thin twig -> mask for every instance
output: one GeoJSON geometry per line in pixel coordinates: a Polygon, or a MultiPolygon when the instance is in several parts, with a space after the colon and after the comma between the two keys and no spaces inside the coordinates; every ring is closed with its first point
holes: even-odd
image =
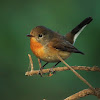
{"type": "Polygon", "coordinates": [[[81,80],[86,84],[94,91],[95,91],[95,90],[90,83],[86,80],[78,73],[70,66],[59,56],[57,56],[61,62],[62,62],[69,68],[70,68],[71,71],[81,80]]]}
{"type": "Polygon", "coordinates": [[[90,95],[94,95],[98,97],[99,99],[100,97],[100,88],[96,88],[95,91],[96,91],[95,93],[92,89],[88,88],[90,89],[85,89],[81,91],[70,96],[63,100],[77,100],[83,97],[90,95]]]}
{"type": "Polygon", "coordinates": [[[31,67],[31,71],[33,71],[34,70],[33,63],[32,59],[30,54],[28,54],[30,62],[31,67]]]}
{"type": "Polygon", "coordinates": [[[42,65],[41,67],[41,60],[38,58],[39,66],[41,70],[42,65]]]}

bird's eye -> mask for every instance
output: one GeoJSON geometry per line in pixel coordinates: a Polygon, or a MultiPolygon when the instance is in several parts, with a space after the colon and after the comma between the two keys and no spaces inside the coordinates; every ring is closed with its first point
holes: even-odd
{"type": "Polygon", "coordinates": [[[44,35],[40,34],[39,33],[38,37],[42,37],[44,35]]]}

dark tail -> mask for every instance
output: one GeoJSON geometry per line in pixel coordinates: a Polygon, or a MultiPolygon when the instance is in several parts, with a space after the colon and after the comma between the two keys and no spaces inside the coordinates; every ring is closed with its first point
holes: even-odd
{"type": "Polygon", "coordinates": [[[78,36],[85,27],[85,26],[91,22],[93,20],[92,17],[89,17],[84,20],[78,25],[70,32],[66,35],[66,36],[67,42],[68,40],[71,44],[75,43],[75,39],[76,40],[78,36]]]}
{"type": "Polygon", "coordinates": [[[75,35],[77,33],[86,25],[88,24],[93,20],[92,17],[89,17],[84,20],[71,31],[71,33],[75,35]]]}

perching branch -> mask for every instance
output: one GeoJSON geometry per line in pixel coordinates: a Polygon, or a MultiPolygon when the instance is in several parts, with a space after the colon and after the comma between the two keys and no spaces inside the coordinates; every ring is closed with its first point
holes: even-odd
{"type": "MultiPolygon", "coordinates": [[[[71,66],[74,70],[78,70],[91,71],[96,71],[100,72],[100,68],[96,66],[91,67],[85,66],[71,66]]],[[[31,58],[30,54],[28,54],[31,66],[31,71],[27,71],[25,74],[26,76],[39,75],[39,71],[41,70],[32,70],[34,69],[33,66],[32,58],[31,58]]],[[[59,71],[57,72],[62,71],[71,70],[67,67],[57,67],[52,69],[54,70],[52,71],[57,71],[55,72],[59,71]]],[[[49,73],[50,69],[43,69],[42,72],[42,74],[49,73]]]]}
{"type": "MultiPolygon", "coordinates": [[[[100,68],[96,66],[91,67],[81,66],[70,66],[59,56],[58,55],[59,60],[63,62],[67,67],[61,67],[53,68],[53,71],[62,71],[69,70],[73,71],[75,75],[79,78],[86,84],[90,87],[90,89],[86,89],[79,92],[73,95],[68,97],[69,98],[63,99],[66,100],[76,100],[82,97],[89,95],[94,95],[98,97],[100,100],[100,88],[96,88],[96,89],[91,86],[92,85],[87,82],[89,81],[87,81],[79,74],[74,70],[79,70],[92,71],[96,71],[100,72],[100,68]]],[[[24,74],[28,76],[37,75],[39,74],[40,70],[34,70],[33,65],[32,59],[30,54],[28,54],[30,62],[31,67],[31,71],[28,71],[24,74]]],[[[43,69],[42,72],[42,74],[46,73],[50,73],[50,69],[43,69]]],[[[38,58],[40,68],[41,68],[41,64],[39,59],[38,58]]]]}
{"type": "MultiPolygon", "coordinates": [[[[91,67],[83,66],[71,66],[74,70],[78,70],[89,71],[96,71],[100,72],[100,68],[96,66],[91,67]]],[[[30,70],[32,71],[27,71],[25,74],[26,76],[39,75],[39,71],[41,70],[30,70]]],[[[62,71],[71,70],[67,67],[55,67],[57,68],[53,68],[53,71],[59,72],[62,71]]],[[[49,73],[50,69],[43,69],[42,72],[42,74],[49,73]]]]}

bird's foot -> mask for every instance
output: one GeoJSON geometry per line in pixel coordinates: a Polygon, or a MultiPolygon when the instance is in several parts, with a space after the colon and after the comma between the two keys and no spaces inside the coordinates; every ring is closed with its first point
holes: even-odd
{"type": "Polygon", "coordinates": [[[52,68],[50,68],[49,73],[50,74],[47,76],[51,76],[57,72],[52,70],[54,69],[52,68]]]}

